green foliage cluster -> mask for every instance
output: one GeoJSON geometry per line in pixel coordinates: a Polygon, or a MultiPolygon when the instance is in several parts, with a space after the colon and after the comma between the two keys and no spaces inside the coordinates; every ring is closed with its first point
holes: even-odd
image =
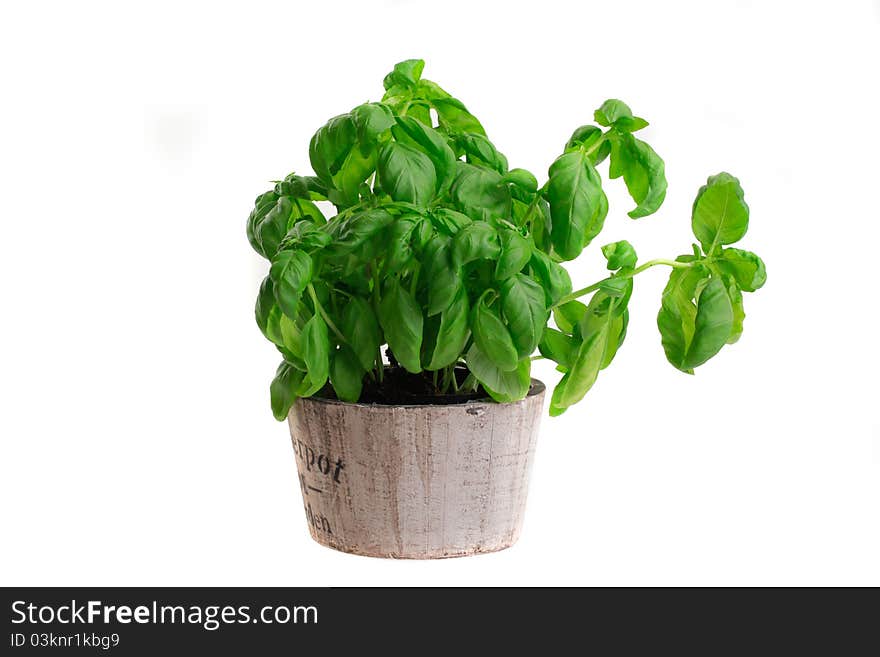
{"type": "Polygon", "coordinates": [[[399,62],[385,78],[382,102],[363,104],[326,122],[315,134],[308,149],[314,176],[290,175],[257,198],[246,225],[252,248],[272,263],[255,303],[257,325],[284,356],[270,387],[273,413],[282,420],[296,398],[314,395],[329,383],[340,400],[358,401],[366,379],[383,380],[383,345],[396,363],[411,373],[430,372],[438,394],[483,388],[498,402],[516,401],[528,394],[532,357],[552,358],[563,375],[552,395],[551,414],[557,415],[582,398],[614,357],[625,337],[634,275],[658,264],[673,267],[657,319],[667,359],[677,368],[690,373],[741,335],[744,315],[742,293],[757,290],[767,278],[762,260],[752,253],[728,246],[745,236],[749,214],[738,179],[724,172],[710,177],[693,202],[692,227],[698,242],[690,254],[638,264],[634,248],[625,241],[602,246],[610,276],[575,292],[562,262],[575,259],[601,232],[609,207],[596,166],[609,159],[608,178],[622,178],[635,205],[628,215],[634,219],[653,214],[664,200],[667,186],[662,158],[634,133],[648,125],[619,100],[607,100],[594,114],[595,124],[579,127],[551,166],[544,186],[526,169],[509,167],[507,159],[488,138],[480,121],[461,102],[422,75],[423,60],[399,62]],[[314,202],[330,200],[338,212],[328,220],[314,202]],[[462,384],[455,375],[456,366],[470,372],[462,384]]]}

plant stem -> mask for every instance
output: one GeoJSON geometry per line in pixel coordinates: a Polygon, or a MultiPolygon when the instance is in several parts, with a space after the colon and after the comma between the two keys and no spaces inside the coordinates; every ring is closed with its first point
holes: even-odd
{"type": "Polygon", "coordinates": [[[455,393],[459,393],[459,388],[456,375],[455,370],[457,363],[454,363],[448,367],[450,367],[450,371],[452,386],[455,393]]]}
{"type": "Polygon", "coordinates": [[[323,319],[326,324],[343,343],[348,344],[348,342],[336,326],[323,307],[318,300],[317,295],[312,284],[310,283],[307,288],[316,310],[323,319]]]}
{"type": "Polygon", "coordinates": [[[634,269],[630,272],[607,277],[593,284],[575,291],[559,300],[554,306],[555,307],[563,304],[595,291],[604,283],[615,278],[620,279],[626,279],[631,278],[653,266],[664,265],[674,268],[690,268],[697,261],[691,262],[681,262],[665,259],[653,259],[634,269]]]}
{"type": "Polygon", "coordinates": [[[410,292],[411,295],[415,296],[417,289],[418,281],[421,268],[421,264],[417,262],[415,268],[411,281],[410,292]]]}

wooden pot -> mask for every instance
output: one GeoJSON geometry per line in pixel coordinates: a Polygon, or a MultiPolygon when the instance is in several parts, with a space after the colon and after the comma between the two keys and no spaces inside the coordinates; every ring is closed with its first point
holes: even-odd
{"type": "Polygon", "coordinates": [[[313,397],[297,400],[288,417],[310,535],[320,544],[349,553],[377,557],[427,559],[469,555],[505,549],[517,541],[522,525],[529,477],[542,410],[545,386],[533,379],[531,391],[523,401],[501,404],[486,400],[447,405],[416,405],[400,406],[349,403],[313,397]]]}

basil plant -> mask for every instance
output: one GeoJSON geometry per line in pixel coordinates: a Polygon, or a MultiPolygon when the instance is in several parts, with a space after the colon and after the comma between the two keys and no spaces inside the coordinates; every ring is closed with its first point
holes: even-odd
{"type": "Polygon", "coordinates": [[[256,301],[256,324],[284,357],[270,386],[272,413],[281,421],[297,398],[323,393],[351,403],[363,399],[365,390],[391,385],[390,373],[396,372],[395,385],[416,385],[438,396],[483,393],[500,403],[523,399],[530,387],[530,364],[535,358],[553,359],[562,375],[553,392],[549,413],[556,416],[584,397],[601,371],[611,363],[626,335],[633,277],[651,267],[664,264],[672,269],[656,318],[666,356],[677,369],[690,373],[740,336],[743,326],[743,293],[760,289],[766,277],[764,264],[756,254],[729,246],[745,236],[749,213],[739,181],[727,172],[711,176],[697,194],[692,210],[692,229],[698,243],[686,255],[641,263],[626,240],[601,246],[609,273],[604,279],[575,291],[563,263],[577,258],[600,234],[609,206],[597,166],[609,159],[608,179],[622,179],[635,205],[628,213],[634,220],[653,214],[663,204],[667,186],[662,158],[634,134],[649,124],[619,100],[606,100],[594,114],[594,124],[578,127],[551,166],[545,184],[524,168],[512,168],[465,105],[433,82],[422,78],[423,60],[401,61],[385,78],[382,102],[363,104],[329,120],[312,137],[308,154],[314,175],[291,174],[258,197],[247,221],[247,236],[253,248],[271,264],[256,301]],[[315,201],[330,201],[337,213],[328,220],[315,201]]]}

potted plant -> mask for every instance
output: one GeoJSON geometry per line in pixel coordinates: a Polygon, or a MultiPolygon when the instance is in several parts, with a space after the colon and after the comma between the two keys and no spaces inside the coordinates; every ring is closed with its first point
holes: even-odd
{"type": "Polygon", "coordinates": [[[658,211],[667,188],[662,158],[633,134],[648,124],[620,100],[606,100],[594,114],[595,124],[577,127],[541,186],[530,171],[511,167],[464,104],[422,76],[423,60],[401,61],[385,78],[382,102],[363,104],[326,122],[315,134],[308,149],[314,176],[291,174],[257,198],[247,223],[248,241],[271,264],[255,303],[257,325],[284,357],[270,386],[274,417],[289,421],[306,513],[312,537],[323,545],[358,554],[404,558],[428,558],[464,555],[507,548],[518,538],[545,386],[529,376],[533,358],[550,358],[562,375],[551,394],[549,413],[557,416],[584,397],[625,339],[634,276],[656,265],[671,268],[657,320],[665,356],[678,369],[690,373],[740,336],[743,325],[743,293],[759,289],[767,278],[762,260],[753,253],[728,246],[745,236],[749,214],[738,179],[725,172],[710,177],[693,201],[692,228],[697,241],[685,256],[639,263],[634,248],[625,240],[601,246],[609,272],[603,280],[575,290],[562,262],[574,260],[599,235],[609,207],[596,166],[608,159],[610,179],[622,178],[635,205],[628,215],[635,220],[658,211]],[[328,220],[315,202],[331,201],[337,212],[328,220]]]}

